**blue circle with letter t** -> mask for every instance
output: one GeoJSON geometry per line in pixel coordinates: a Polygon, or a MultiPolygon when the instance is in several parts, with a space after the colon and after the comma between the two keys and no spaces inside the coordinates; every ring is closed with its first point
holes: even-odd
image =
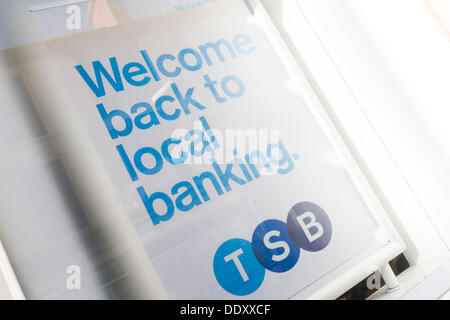
{"type": "Polygon", "coordinates": [[[234,238],[225,242],[217,249],[214,258],[213,266],[215,277],[222,288],[233,295],[242,296],[248,295],[256,291],[261,285],[265,276],[265,268],[261,266],[254,255],[251,242],[243,239],[234,238]]]}

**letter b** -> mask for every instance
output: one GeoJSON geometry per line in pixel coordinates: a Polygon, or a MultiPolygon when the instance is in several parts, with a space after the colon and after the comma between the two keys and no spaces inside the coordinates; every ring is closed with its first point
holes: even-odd
{"type": "Polygon", "coordinates": [[[293,206],[289,212],[287,220],[288,231],[291,237],[299,247],[307,251],[314,252],[320,251],[327,247],[332,238],[332,227],[330,219],[323,209],[313,203],[307,202],[302,202],[293,206]]]}
{"type": "Polygon", "coordinates": [[[310,243],[318,239],[322,236],[323,236],[324,232],[323,228],[321,224],[317,222],[314,214],[310,212],[306,212],[297,217],[297,220],[299,223],[310,243]],[[312,232],[313,229],[315,229],[315,232],[312,232]]]}
{"type": "Polygon", "coordinates": [[[120,137],[124,137],[129,135],[133,129],[133,123],[131,119],[125,111],[119,110],[113,110],[108,113],[103,105],[104,104],[98,104],[97,107],[99,113],[112,139],[116,139],[120,137]],[[113,123],[113,119],[116,117],[121,118],[126,127],[121,130],[117,129],[116,128],[113,123]]]}
{"type": "Polygon", "coordinates": [[[137,190],[146,209],[152,221],[153,225],[157,225],[161,223],[169,220],[173,217],[174,213],[174,206],[169,196],[164,193],[159,192],[155,193],[150,196],[148,196],[144,188],[140,186],[137,190]],[[155,201],[159,200],[164,203],[163,207],[165,207],[166,212],[163,214],[157,213],[155,209],[155,201]]]}

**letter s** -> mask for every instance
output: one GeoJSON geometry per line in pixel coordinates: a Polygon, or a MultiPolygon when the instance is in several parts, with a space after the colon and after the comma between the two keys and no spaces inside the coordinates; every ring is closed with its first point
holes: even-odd
{"type": "Polygon", "coordinates": [[[282,241],[270,242],[270,239],[275,236],[275,237],[279,237],[280,235],[280,231],[276,230],[272,230],[265,235],[263,239],[264,245],[269,249],[274,249],[283,248],[283,253],[278,255],[274,255],[272,256],[272,260],[277,262],[282,261],[288,257],[290,253],[290,249],[288,244],[284,241],[282,241]]]}
{"type": "Polygon", "coordinates": [[[256,227],[252,237],[252,246],[255,256],[260,264],[270,271],[280,273],[288,271],[295,266],[300,256],[300,249],[291,238],[288,231],[286,223],[279,220],[271,219],[262,222],[256,227]]]}

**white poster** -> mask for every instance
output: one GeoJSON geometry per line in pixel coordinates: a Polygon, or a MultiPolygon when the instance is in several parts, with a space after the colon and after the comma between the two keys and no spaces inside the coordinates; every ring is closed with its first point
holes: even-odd
{"type": "Polygon", "coordinates": [[[68,87],[87,130],[92,139],[157,272],[171,298],[200,299],[222,298],[279,299],[306,297],[308,288],[356,256],[367,256],[387,244],[388,239],[376,236],[378,227],[348,174],[342,159],[333,148],[304,99],[302,92],[277,53],[275,45],[243,0],[227,0],[155,17],[131,21],[115,27],[77,34],[47,42],[64,84],[68,87]]]}

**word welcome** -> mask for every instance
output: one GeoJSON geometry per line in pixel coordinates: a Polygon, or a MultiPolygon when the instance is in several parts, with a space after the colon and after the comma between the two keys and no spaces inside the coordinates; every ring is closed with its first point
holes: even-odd
{"type": "Polygon", "coordinates": [[[96,97],[102,97],[106,95],[105,85],[103,78],[107,81],[115,92],[125,91],[124,80],[131,86],[139,87],[147,85],[152,81],[157,82],[161,81],[163,77],[170,78],[174,78],[180,76],[184,71],[193,72],[202,69],[204,65],[211,66],[218,62],[223,63],[230,59],[236,59],[238,54],[245,55],[251,54],[255,49],[252,40],[248,35],[242,34],[237,34],[231,41],[224,39],[200,45],[195,49],[191,48],[186,48],[179,51],[176,55],[169,53],[159,55],[156,59],[152,59],[146,49],[140,51],[142,62],[132,61],[120,67],[116,57],[109,57],[109,69],[113,72],[108,72],[106,68],[101,61],[97,60],[92,62],[92,68],[95,76],[91,76],[81,64],[74,67],[92,91],[96,97]]]}

